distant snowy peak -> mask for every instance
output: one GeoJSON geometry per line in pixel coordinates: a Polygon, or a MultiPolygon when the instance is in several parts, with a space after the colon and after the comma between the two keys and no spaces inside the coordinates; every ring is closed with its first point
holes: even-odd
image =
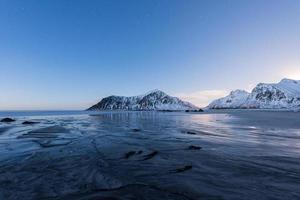
{"type": "Polygon", "coordinates": [[[234,108],[238,108],[242,106],[246,101],[248,98],[250,94],[246,91],[242,90],[236,90],[234,91],[233,91],[227,96],[223,98],[218,99],[212,102],[209,106],[209,108],[216,109],[234,108]]]}
{"type": "Polygon", "coordinates": [[[188,102],[183,101],[176,97],[173,97],[168,95],[162,91],[158,90],[154,90],[142,95],[129,97],[119,96],[111,96],[104,98],[98,103],[87,110],[94,110],[92,111],[99,110],[190,110],[197,109],[199,108],[188,102]]]}
{"type": "Polygon", "coordinates": [[[280,82],[274,86],[284,91],[289,94],[293,95],[298,94],[296,95],[300,95],[300,82],[299,80],[283,79],[280,82]]]}
{"type": "Polygon", "coordinates": [[[279,83],[273,84],[269,84],[261,83],[256,86],[252,91],[247,103],[244,107],[247,108],[252,108],[275,109],[300,109],[300,81],[293,80],[289,79],[282,79],[279,83]]]}
{"type": "Polygon", "coordinates": [[[300,109],[300,81],[296,80],[287,79],[283,79],[278,83],[272,84],[260,83],[253,89],[251,93],[236,91],[231,93],[227,96],[223,98],[214,101],[207,107],[213,109],[220,108],[218,109],[227,108],[244,108],[267,109],[300,109]]]}

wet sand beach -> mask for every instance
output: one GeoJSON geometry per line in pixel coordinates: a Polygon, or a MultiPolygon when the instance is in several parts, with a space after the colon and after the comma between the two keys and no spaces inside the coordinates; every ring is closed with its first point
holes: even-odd
{"type": "Polygon", "coordinates": [[[93,114],[87,113],[39,114],[10,115],[17,121],[0,123],[0,199],[11,200],[19,199],[28,200],[34,199],[38,200],[43,199],[56,200],[61,199],[84,200],[101,199],[120,200],[135,199],[139,200],[168,199],[185,199],[189,200],[204,199],[300,199],[300,113],[286,112],[246,111],[220,111],[205,113],[163,112],[105,112],[93,114]]]}

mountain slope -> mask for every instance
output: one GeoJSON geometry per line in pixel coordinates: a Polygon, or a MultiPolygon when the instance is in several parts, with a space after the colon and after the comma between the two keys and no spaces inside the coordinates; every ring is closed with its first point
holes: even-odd
{"type": "Polygon", "coordinates": [[[283,79],[278,83],[272,84],[260,83],[253,89],[251,93],[240,92],[233,95],[231,94],[226,97],[216,100],[209,104],[208,108],[214,109],[219,108],[219,109],[226,108],[232,108],[230,109],[239,108],[244,108],[267,109],[300,109],[300,81],[293,80],[289,79],[283,79]]]}
{"type": "Polygon", "coordinates": [[[98,103],[87,110],[93,111],[98,110],[188,110],[199,109],[192,104],[188,102],[183,101],[176,97],[172,97],[163,92],[159,90],[154,90],[144,95],[128,97],[120,96],[111,96],[104,98],[98,103]]]}
{"type": "Polygon", "coordinates": [[[250,93],[247,92],[243,90],[236,90],[234,91],[233,91],[227,96],[213,101],[209,106],[212,109],[220,109],[235,108],[239,108],[245,103],[248,98],[250,94],[250,93]]]}

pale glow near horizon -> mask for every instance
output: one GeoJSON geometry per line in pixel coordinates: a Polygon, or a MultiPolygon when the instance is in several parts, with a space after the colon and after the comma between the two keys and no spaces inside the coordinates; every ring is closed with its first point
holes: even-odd
{"type": "Polygon", "coordinates": [[[185,101],[187,101],[197,106],[201,107],[205,107],[207,106],[214,100],[225,96],[228,95],[229,91],[225,90],[205,90],[201,91],[197,91],[189,93],[178,93],[174,95],[172,95],[180,98],[185,101]]]}
{"type": "Polygon", "coordinates": [[[296,80],[300,80],[300,64],[297,66],[287,67],[282,71],[283,77],[296,80]]]}

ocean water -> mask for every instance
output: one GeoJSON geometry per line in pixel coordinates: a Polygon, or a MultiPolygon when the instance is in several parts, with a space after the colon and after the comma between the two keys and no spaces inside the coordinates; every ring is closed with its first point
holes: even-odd
{"type": "Polygon", "coordinates": [[[244,111],[228,111],[196,113],[172,112],[111,112],[91,113],[79,111],[38,111],[0,112],[1,117],[9,116],[15,118],[16,122],[8,123],[0,123],[0,199],[6,200],[17,199],[27,200],[36,199],[93,200],[97,199],[122,200],[186,199],[190,200],[203,199],[281,199],[300,199],[300,113],[288,112],[244,111]],[[25,121],[37,122],[33,124],[21,124],[25,121]]]}

